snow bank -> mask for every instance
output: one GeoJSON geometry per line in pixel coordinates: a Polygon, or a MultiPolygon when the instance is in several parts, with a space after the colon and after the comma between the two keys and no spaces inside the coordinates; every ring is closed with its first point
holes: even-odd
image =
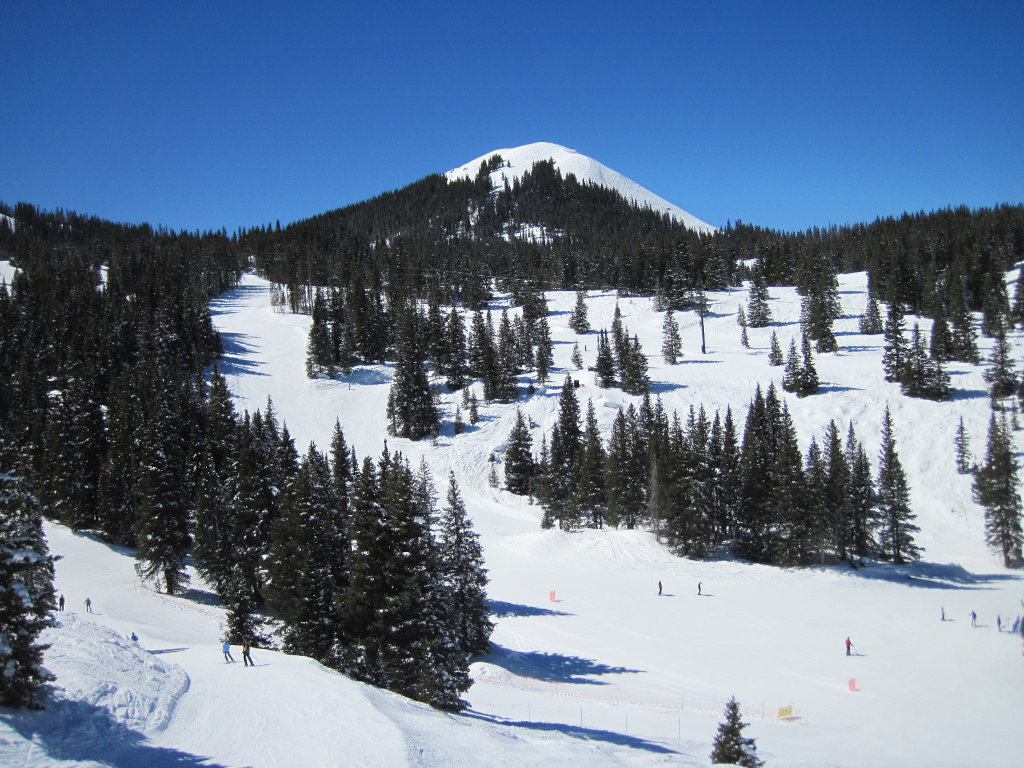
{"type": "Polygon", "coordinates": [[[169,753],[148,745],[147,739],[165,729],[173,716],[177,703],[189,688],[189,678],[180,668],[143,649],[140,645],[105,626],[64,612],[54,627],[45,631],[41,639],[50,645],[45,657],[47,668],[56,675],[60,685],[51,687],[43,711],[0,714],[0,766],[64,765],[159,764],[169,753]]]}

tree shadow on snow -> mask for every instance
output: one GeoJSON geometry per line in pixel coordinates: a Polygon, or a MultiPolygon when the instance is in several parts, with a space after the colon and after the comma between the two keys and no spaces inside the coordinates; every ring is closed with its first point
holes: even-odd
{"type": "Polygon", "coordinates": [[[253,337],[246,334],[220,331],[219,335],[221,339],[222,353],[216,362],[220,373],[224,375],[268,375],[257,371],[259,361],[252,358],[250,354],[255,347],[245,341],[253,337]]]}
{"type": "Polygon", "coordinates": [[[608,666],[584,658],[551,653],[513,651],[493,643],[491,652],[479,660],[501,667],[516,675],[549,682],[595,685],[605,685],[606,683],[585,677],[589,675],[599,675],[629,673],[638,673],[642,670],[608,666]]]}
{"type": "Polygon", "coordinates": [[[521,604],[517,604],[496,600],[489,600],[488,603],[491,614],[498,618],[542,616],[571,616],[572,614],[566,612],[521,604]]]}
{"type": "Polygon", "coordinates": [[[72,761],[76,763],[96,763],[114,768],[222,768],[219,763],[175,749],[155,746],[149,743],[145,735],[128,727],[114,718],[106,709],[83,701],[51,697],[46,700],[47,709],[38,711],[19,711],[0,715],[0,719],[25,739],[25,747],[33,752],[31,763],[39,763],[37,749],[54,761],[72,761]]]}
{"type": "Polygon", "coordinates": [[[590,742],[604,742],[620,746],[662,754],[679,754],[677,751],[647,740],[611,731],[588,728],[559,723],[509,720],[474,711],[466,711],[461,716],[499,725],[548,732],[558,732],[571,737],[590,742]]]}
{"type": "MultiPolygon", "coordinates": [[[[973,573],[955,563],[946,564],[926,562],[922,562],[901,566],[873,562],[853,570],[854,575],[864,579],[888,581],[922,589],[965,590],[992,589],[988,585],[1000,582],[1024,580],[1024,576],[1010,573],[995,573],[987,574],[973,573]]],[[[848,573],[850,569],[848,565],[827,566],[827,568],[848,573]]]]}
{"type": "Polygon", "coordinates": [[[839,392],[864,391],[859,387],[846,386],[830,384],[824,384],[819,387],[818,393],[839,392]]]}

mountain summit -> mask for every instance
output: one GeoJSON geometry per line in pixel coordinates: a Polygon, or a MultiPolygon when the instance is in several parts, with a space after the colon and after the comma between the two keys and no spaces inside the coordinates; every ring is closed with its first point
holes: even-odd
{"type": "Polygon", "coordinates": [[[465,177],[474,178],[479,171],[481,163],[498,154],[507,164],[491,172],[492,182],[499,188],[507,178],[509,182],[520,177],[538,161],[551,160],[563,175],[571,173],[582,183],[591,182],[616,191],[628,200],[632,200],[636,205],[649,207],[655,211],[667,213],[690,229],[700,232],[711,233],[717,229],[623,175],[595,160],[572,149],[548,142],[537,142],[518,147],[494,150],[448,172],[445,176],[450,180],[465,177]]]}

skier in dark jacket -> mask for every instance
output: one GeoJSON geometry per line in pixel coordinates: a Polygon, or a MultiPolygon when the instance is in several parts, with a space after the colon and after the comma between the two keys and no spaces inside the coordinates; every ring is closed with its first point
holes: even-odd
{"type": "Polygon", "coordinates": [[[847,637],[845,642],[846,650],[846,655],[848,656],[852,655],[851,652],[852,643],[849,637],[847,637]]]}

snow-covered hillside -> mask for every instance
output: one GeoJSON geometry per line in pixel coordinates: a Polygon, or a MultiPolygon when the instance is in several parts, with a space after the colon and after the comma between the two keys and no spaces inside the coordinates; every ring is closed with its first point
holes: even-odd
{"type": "MultiPolygon", "coordinates": [[[[415,468],[424,456],[440,485],[452,469],[484,546],[496,624],[492,653],[474,664],[469,712],[454,717],[357,684],[304,659],[258,650],[254,670],[224,663],[218,645],[221,610],[201,585],[180,599],[157,595],[137,584],[129,554],[52,525],[47,530],[71,614],[49,633],[47,663],[59,676],[47,712],[0,715],[0,765],[190,765],[631,766],[705,766],[724,704],[734,694],[769,766],[1005,766],[1016,762],[1024,710],[1022,638],[996,629],[996,619],[1010,622],[1024,610],[1024,580],[984,547],[982,510],[971,500],[970,479],[954,470],[953,434],[962,415],[976,455],[983,451],[990,409],[980,366],[950,365],[956,399],[943,403],[907,399],[881,376],[882,338],[858,334],[857,319],[866,301],[866,276],[840,277],[844,316],[834,326],[841,352],[815,358],[823,390],[803,400],[786,395],[804,451],[833,418],[844,432],[851,419],[874,462],[877,458],[879,425],[886,403],[892,408],[898,449],[910,484],[925,559],[918,565],[781,569],[726,560],[696,561],[673,557],[647,531],[541,531],[541,508],[487,484],[490,454],[500,460],[518,405],[534,424],[535,449],[556,420],[558,396],[566,371],[580,382],[579,400],[592,399],[606,436],[618,407],[637,399],[596,385],[592,373],[598,330],[611,324],[617,296],[591,291],[586,299],[593,332],[577,337],[567,326],[574,293],[548,293],[556,366],[549,384],[521,397],[516,405],[482,405],[480,422],[456,437],[451,424],[458,393],[442,396],[448,419],[436,443],[388,439],[389,450],[403,452],[415,468]],[[571,368],[573,341],[583,350],[584,371],[571,368]],[[96,614],[80,615],[85,596],[93,599],[96,614]],[[793,705],[795,717],[780,721],[778,707],[793,705]],[[844,638],[851,637],[854,655],[845,655],[844,638]],[[135,630],[140,647],[124,638],[135,630]]],[[[309,318],[273,312],[267,283],[252,276],[212,305],[226,351],[220,363],[239,411],[265,408],[268,396],[302,452],[312,442],[325,449],[337,418],[360,458],[379,456],[386,438],[384,413],[393,367],[364,365],[344,379],[307,380],[303,368],[309,318]]],[[[770,333],[776,331],[785,350],[799,329],[799,298],[792,289],[772,289],[773,328],[749,330],[750,350],[742,347],[735,315],[747,292],[739,289],[712,294],[705,356],[695,315],[679,314],[686,356],[668,367],[660,358],[662,316],[642,296],[618,299],[623,321],[647,351],[652,388],[670,413],[702,404],[711,412],[731,406],[740,426],[756,384],[778,383],[782,372],[765,361],[770,333]]],[[[1024,353],[1021,334],[1014,332],[1015,360],[1024,353]]]]}
{"type": "Polygon", "coordinates": [[[636,205],[649,207],[655,211],[667,213],[690,229],[708,233],[716,231],[714,227],[628,178],[591,158],[563,146],[546,142],[537,142],[514,148],[495,150],[447,173],[447,178],[476,177],[482,162],[498,153],[507,164],[491,173],[492,183],[497,188],[501,188],[506,179],[511,182],[533,167],[537,161],[551,160],[564,176],[572,172],[581,183],[591,182],[619,192],[625,199],[634,201],[636,205]]]}

